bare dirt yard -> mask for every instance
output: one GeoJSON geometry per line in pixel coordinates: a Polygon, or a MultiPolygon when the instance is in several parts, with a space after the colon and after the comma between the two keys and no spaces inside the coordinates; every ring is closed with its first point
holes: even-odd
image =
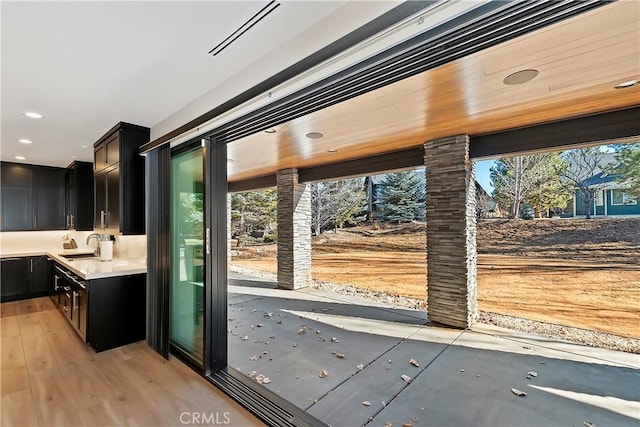
{"type": "MultiPolygon", "coordinates": [[[[526,221],[485,220],[478,222],[478,298],[480,310],[556,324],[584,328],[632,338],[640,338],[640,218],[596,219],[589,220],[567,219],[526,221]]],[[[420,299],[426,299],[426,239],[425,224],[414,224],[380,227],[362,226],[326,233],[313,239],[313,278],[320,281],[354,286],[374,291],[420,299]]],[[[276,273],[276,245],[234,248],[233,265],[276,273]]]]}

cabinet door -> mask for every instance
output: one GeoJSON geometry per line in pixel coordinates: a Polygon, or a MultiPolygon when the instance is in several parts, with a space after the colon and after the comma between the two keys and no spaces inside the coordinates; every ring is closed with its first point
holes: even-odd
{"type": "Polygon", "coordinates": [[[65,180],[66,168],[41,167],[35,166],[33,169],[33,187],[44,187],[61,189],[65,187],[65,180]]]}
{"type": "Polygon", "coordinates": [[[2,215],[1,223],[2,227],[2,231],[15,231],[32,230],[34,226],[34,215],[32,203],[32,189],[29,187],[12,187],[3,185],[1,189],[2,215]]]}
{"type": "Polygon", "coordinates": [[[120,216],[120,180],[119,169],[115,168],[106,173],[107,179],[107,225],[109,229],[119,228],[120,216]]]}
{"type": "Polygon", "coordinates": [[[39,187],[35,189],[35,221],[34,228],[37,230],[54,230],[65,229],[65,192],[64,188],[47,188],[39,187]]]}
{"type": "Polygon", "coordinates": [[[94,171],[100,171],[104,169],[107,165],[106,160],[106,147],[104,143],[94,149],[94,171]]]}
{"type": "Polygon", "coordinates": [[[0,167],[2,186],[11,186],[30,187],[33,183],[33,176],[31,167],[27,165],[6,162],[2,162],[0,167]]]}
{"type": "Polygon", "coordinates": [[[48,293],[50,288],[49,284],[48,265],[48,261],[46,256],[28,257],[29,279],[29,294],[34,294],[43,295],[48,293]]]}
{"type": "Polygon", "coordinates": [[[104,228],[106,224],[106,220],[104,216],[107,210],[106,202],[107,200],[107,177],[105,173],[95,176],[95,211],[94,220],[95,228],[104,228]]]}
{"type": "Polygon", "coordinates": [[[106,150],[106,165],[109,166],[114,164],[120,161],[120,130],[111,137],[105,142],[106,150]]]}
{"type": "Polygon", "coordinates": [[[0,279],[2,283],[1,290],[1,301],[16,299],[19,297],[28,293],[27,286],[27,258],[7,258],[0,260],[0,279]]]}

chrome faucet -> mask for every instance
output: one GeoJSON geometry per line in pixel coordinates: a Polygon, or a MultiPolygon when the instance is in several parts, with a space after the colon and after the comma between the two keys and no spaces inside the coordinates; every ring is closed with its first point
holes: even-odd
{"type": "Polygon", "coordinates": [[[95,238],[96,240],[96,248],[95,255],[98,256],[100,255],[100,247],[99,243],[103,238],[101,234],[95,233],[93,233],[89,235],[86,240],[86,244],[89,245],[89,242],[91,238],[95,238]]]}

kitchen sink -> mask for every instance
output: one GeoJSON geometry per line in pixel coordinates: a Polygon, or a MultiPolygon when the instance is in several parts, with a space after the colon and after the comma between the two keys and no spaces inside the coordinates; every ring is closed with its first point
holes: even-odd
{"type": "Polygon", "coordinates": [[[78,254],[61,254],[59,255],[68,260],[78,259],[85,258],[97,258],[97,256],[93,253],[80,253],[78,254]]]}

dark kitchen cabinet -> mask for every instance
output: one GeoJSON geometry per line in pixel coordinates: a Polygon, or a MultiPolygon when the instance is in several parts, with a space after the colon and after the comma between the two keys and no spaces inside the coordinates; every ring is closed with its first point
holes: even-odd
{"type": "Polygon", "coordinates": [[[2,231],[57,230],[65,229],[65,169],[52,167],[1,162],[0,168],[2,172],[1,193],[2,208],[0,225],[2,231]]]}
{"type": "Polygon", "coordinates": [[[27,284],[28,278],[27,274],[28,258],[2,258],[0,262],[1,298],[2,302],[20,299],[23,295],[27,293],[27,284]]]}
{"type": "Polygon", "coordinates": [[[90,162],[79,162],[77,161],[72,163],[67,167],[65,181],[65,219],[66,229],[81,231],[92,231],[94,226],[94,191],[93,164],[90,162]]]}
{"type": "Polygon", "coordinates": [[[65,217],[65,192],[64,188],[44,188],[34,187],[35,197],[34,230],[51,230],[64,229],[65,217]]]}
{"type": "Polygon", "coordinates": [[[31,187],[21,187],[5,186],[3,182],[1,190],[2,216],[2,231],[10,231],[33,230],[33,208],[32,203],[33,199],[31,187]]]}
{"type": "Polygon", "coordinates": [[[34,256],[28,257],[5,258],[1,260],[1,277],[2,283],[1,298],[2,302],[30,298],[49,294],[50,283],[49,276],[48,260],[46,256],[34,256]]]}
{"type": "Polygon", "coordinates": [[[123,234],[145,234],[145,206],[144,159],[139,154],[139,147],[149,141],[149,128],[120,122],[94,144],[95,207],[94,222],[95,228],[118,231],[123,234]]]}
{"type": "Polygon", "coordinates": [[[146,273],[93,279],[83,279],[59,263],[54,263],[55,286],[66,288],[57,300],[58,308],[64,315],[85,342],[98,352],[146,339],[146,273]]]}

